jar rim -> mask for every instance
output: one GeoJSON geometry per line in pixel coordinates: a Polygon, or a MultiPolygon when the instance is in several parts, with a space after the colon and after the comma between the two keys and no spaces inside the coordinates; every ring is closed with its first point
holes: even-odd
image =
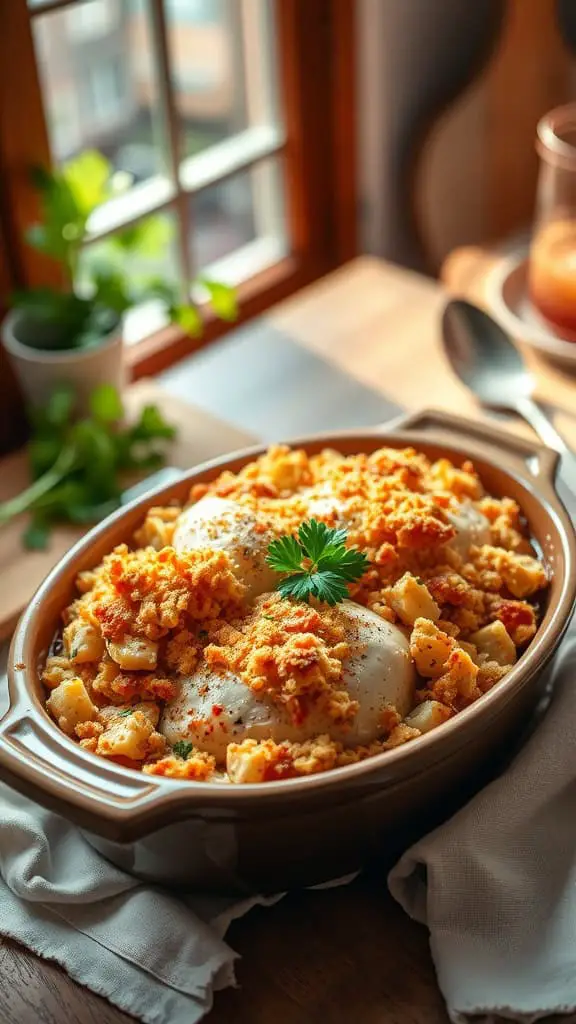
{"type": "Polygon", "coordinates": [[[567,169],[576,170],[576,103],[570,103],[555,108],[544,115],[538,122],[536,132],[536,148],[540,156],[549,163],[567,169]],[[573,131],[574,143],[567,142],[561,135],[569,130],[573,131]]]}

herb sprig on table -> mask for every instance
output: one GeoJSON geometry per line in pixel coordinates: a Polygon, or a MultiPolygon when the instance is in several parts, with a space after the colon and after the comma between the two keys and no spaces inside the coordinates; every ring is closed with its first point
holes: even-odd
{"type": "Polygon", "coordinates": [[[30,523],[23,535],[24,546],[41,551],[47,546],[51,529],[56,522],[87,524],[99,521],[120,505],[123,476],[152,472],[164,463],[163,444],[175,436],[175,429],[167,423],[156,406],[150,405],[143,408],[135,423],[123,424],[124,411],[120,396],[112,386],[102,385],[94,390],[90,399],[90,416],[74,420],[75,394],[70,388],[62,387],[55,390],[46,406],[31,412],[32,435],[28,445],[28,455],[33,483],[20,494],[0,505],[0,527],[24,512],[31,512],[30,523]]]}
{"type": "Polygon", "coordinates": [[[349,584],[362,576],[368,567],[368,560],[362,552],[346,547],[347,535],[346,530],[330,528],[325,523],[312,519],[301,524],[297,536],[285,536],[271,542],[268,549],[267,562],[270,567],[284,576],[276,586],[282,597],[307,602],[313,597],[330,605],[335,605],[348,597],[349,584]]]}

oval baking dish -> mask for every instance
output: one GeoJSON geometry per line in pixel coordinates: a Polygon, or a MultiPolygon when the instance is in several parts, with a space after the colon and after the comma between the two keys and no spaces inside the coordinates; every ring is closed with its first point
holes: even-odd
{"type": "Polygon", "coordinates": [[[71,601],[76,573],[94,565],[115,545],[129,538],[148,506],[176,499],[185,501],[192,483],[213,478],[225,468],[236,471],[265,449],[255,448],[200,466],[168,485],[118,511],[81,540],[49,575],[23,615],[14,636],[9,663],[10,709],[0,724],[0,762],[3,778],[16,788],[80,825],[96,848],[121,867],[149,880],[229,892],[273,891],[297,884],[314,884],[360,867],[369,856],[384,849],[389,856],[449,813],[491,774],[510,750],[539,694],[542,670],[558,646],[569,620],[576,591],[576,545],[572,524],[553,486],[558,456],[548,449],[487,426],[437,412],[424,412],[372,430],[297,439],[294,443],[312,453],[328,445],[347,454],[373,451],[384,444],[393,447],[414,446],[433,458],[447,456],[457,465],[472,459],[489,493],[517,500],[552,578],[542,621],[534,640],[505,678],[475,703],[437,729],[413,742],[363,761],[307,777],[237,786],[211,782],[188,783],[134,772],[86,752],[60,732],[44,709],[39,666],[58,627],[60,612],[71,601]]]}

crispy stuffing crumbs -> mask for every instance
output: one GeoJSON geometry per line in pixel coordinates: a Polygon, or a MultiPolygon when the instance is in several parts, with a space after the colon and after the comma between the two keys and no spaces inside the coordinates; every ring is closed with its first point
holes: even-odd
{"type": "MultiPolygon", "coordinates": [[[[190,504],[208,495],[238,504],[242,513],[257,513],[271,537],[294,533],[305,519],[314,518],[347,531],[347,543],[366,554],[370,567],[350,588],[350,598],[401,630],[408,642],[416,683],[413,705],[404,719],[394,706],[378,706],[378,740],[360,746],[347,745],[327,733],[295,742],[248,737],[227,744],[225,763],[187,741],[170,746],[162,730],[162,710],[177,697],[181,684],[205,670],[197,694],[207,696],[206,672],[219,677],[231,672],[260,701],[283,710],[296,731],[305,724],[309,710],[321,708],[328,723],[348,728],[359,713],[359,702],[347,691],[345,665],[359,655],[338,607],[299,604],[273,593],[250,599],[237,562],[223,547],[176,551],[172,544],[181,506],[150,508],[131,545],[120,545],[93,568],[78,574],[76,600],[63,612],[62,638],[46,660],[41,677],[48,694],[45,706],[62,730],[85,750],[132,769],[176,779],[263,782],[308,775],[354,763],[406,743],[437,727],[499,683],[538,630],[539,600],[549,580],[531,545],[522,514],[515,500],[487,495],[471,461],[458,466],[445,458],[433,461],[411,448],[345,456],[329,448],[315,455],[278,445],[235,474],[225,470],[211,482],[193,485],[190,504]]],[[[211,706],[211,727],[225,729],[226,706],[214,701],[211,706]]]]}
{"type": "Polygon", "coordinates": [[[320,611],[307,605],[298,604],[275,597],[265,596],[256,600],[253,611],[237,629],[226,625],[212,631],[213,642],[204,649],[204,657],[208,665],[217,671],[225,670],[238,674],[249,688],[285,705],[294,723],[299,725],[304,719],[311,703],[321,704],[333,720],[341,722],[353,717],[357,710],[357,702],[351,699],[342,684],[342,663],[352,653],[338,609],[320,611]]]}
{"type": "Polygon", "coordinates": [[[146,774],[163,776],[171,778],[201,781],[209,779],[215,771],[215,761],[214,757],[202,751],[196,751],[185,760],[171,755],[149,764],[143,766],[143,770],[146,774]]]}

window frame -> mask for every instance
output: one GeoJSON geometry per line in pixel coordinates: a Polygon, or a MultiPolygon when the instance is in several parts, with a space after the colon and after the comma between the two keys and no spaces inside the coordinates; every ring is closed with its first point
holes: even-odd
{"type": "MultiPolygon", "coordinates": [[[[240,313],[238,324],[264,312],[268,307],[357,254],[355,14],[355,0],[274,0],[278,40],[280,95],[286,134],[280,152],[286,185],[286,208],[292,252],[239,286],[240,313]]],[[[59,283],[59,269],[22,242],[24,230],[37,216],[37,201],[26,172],[31,165],[51,160],[31,26],[33,17],[70,5],[75,0],[50,0],[31,16],[25,0],[13,0],[0,6],[0,156],[5,196],[3,229],[10,242],[9,266],[11,279],[21,286],[59,283]],[[18,105],[10,101],[17,95],[18,105]]],[[[205,330],[200,339],[191,339],[172,325],[126,348],[127,358],[133,378],[156,373],[231,329],[228,325],[207,314],[205,330]]],[[[166,38],[155,40],[161,75],[168,75],[166,38]]],[[[161,0],[152,0],[156,33],[162,32],[163,20],[157,16],[161,0]]]]}

